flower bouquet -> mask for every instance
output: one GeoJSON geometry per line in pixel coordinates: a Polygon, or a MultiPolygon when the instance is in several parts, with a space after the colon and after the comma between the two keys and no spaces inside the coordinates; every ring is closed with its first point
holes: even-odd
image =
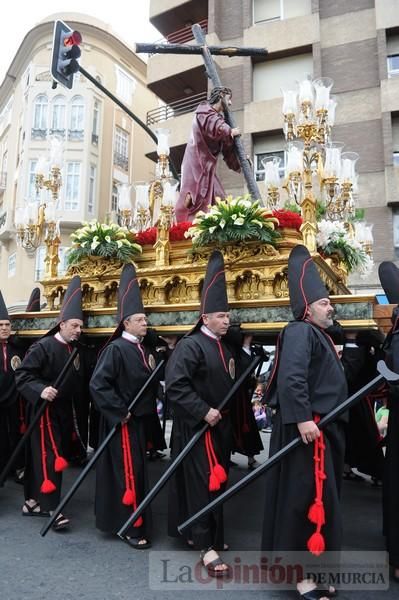
{"type": "Polygon", "coordinates": [[[324,220],[318,221],[318,231],[316,239],[319,253],[324,257],[330,257],[336,254],[343,263],[348,273],[355,272],[359,273],[363,277],[367,277],[370,273],[373,267],[373,260],[366,252],[360,243],[349,234],[343,223],[324,220]]]}
{"type": "Polygon", "coordinates": [[[105,224],[95,221],[83,224],[85,225],[71,234],[72,246],[68,253],[67,257],[68,265],[75,265],[82,261],[85,257],[94,256],[118,260],[123,263],[131,262],[134,257],[142,251],[141,246],[134,241],[134,234],[130,233],[127,229],[114,224],[105,224]]]}
{"type": "Polygon", "coordinates": [[[280,235],[276,229],[278,225],[278,219],[273,216],[271,211],[261,206],[258,201],[253,202],[246,196],[234,198],[229,196],[222,200],[217,198],[215,204],[211,206],[209,212],[199,211],[196,215],[191,227],[185,232],[185,237],[192,238],[193,247],[201,247],[213,243],[234,243],[248,241],[257,241],[275,246],[280,235]]]}

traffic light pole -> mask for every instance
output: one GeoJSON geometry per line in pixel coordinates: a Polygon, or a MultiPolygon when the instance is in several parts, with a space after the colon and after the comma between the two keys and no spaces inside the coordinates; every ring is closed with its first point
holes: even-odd
{"type": "MultiPolygon", "coordinates": [[[[87,71],[80,65],[78,71],[106,95],[115,103],[135,121],[138,125],[142,127],[155,143],[157,143],[158,139],[154,132],[136,115],[129,109],[116,97],[109,91],[99,82],[87,71]]],[[[179,180],[179,175],[178,177],[177,171],[170,157],[169,158],[169,162],[172,173],[175,179],[179,180]]]]}

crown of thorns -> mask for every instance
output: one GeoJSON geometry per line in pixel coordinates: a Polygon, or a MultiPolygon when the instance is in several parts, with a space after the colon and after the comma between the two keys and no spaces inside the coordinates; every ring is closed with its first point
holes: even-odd
{"type": "Polygon", "coordinates": [[[221,86],[217,86],[212,89],[209,96],[208,101],[211,105],[216,103],[222,98],[226,95],[228,95],[232,96],[232,92],[230,88],[221,86]]]}

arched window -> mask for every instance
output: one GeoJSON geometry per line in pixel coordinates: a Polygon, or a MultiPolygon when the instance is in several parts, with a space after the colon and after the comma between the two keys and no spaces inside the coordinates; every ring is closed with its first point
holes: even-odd
{"type": "Polygon", "coordinates": [[[47,134],[47,130],[48,108],[48,100],[46,95],[42,94],[36,97],[34,104],[33,117],[32,134],[32,138],[37,139],[41,139],[45,138],[47,134]]]}
{"type": "Polygon", "coordinates": [[[51,128],[50,133],[56,133],[64,137],[65,132],[66,122],[65,124],[66,114],[66,101],[64,96],[58,95],[53,99],[52,104],[51,124],[51,128]]]}
{"type": "Polygon", "coordinates": [[[84,108],[85,110],[84,98],[81,96],[75,96],[71,102],[70,108],[69,131],[69,140],[83,140],[84,122],[84,108]]]}

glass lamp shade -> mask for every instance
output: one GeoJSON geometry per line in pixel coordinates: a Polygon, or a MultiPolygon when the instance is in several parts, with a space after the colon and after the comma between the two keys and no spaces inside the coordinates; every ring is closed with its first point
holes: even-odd
{"type": "Polygon", "coordinates": [[[304,144],[301,142],[295,142],[290,144],[287,151],[287,161],[285,169],[285,176],[288,177],[291,173],[296,172],[303,172],[303,154],[304,144]]]}
{"type": "Polygon", "coordinates": [[[280,173],[279,171],[282,159],[276,156],[271,156],[273,157],[268,157],[262,160],[261,163],[264,169],[265,175],[264,181],[267,191],[270,186],[277,188],[280,186],[280,173]]]}
{"type": "Polygon", "coordinates": [[[126,183],[118,184],[118,208],[120,211],[125,210],[132,210],[131,195],[132,189],[132,185],[126,183]]]}
{"type": "Polygon", "coordinates": [[[179,184],[179,181],[175,179],[167,179],[163,185],[163,191],[162,204],[167,205],[174,206],[176,202],[177,198],[177,188],[179,184]]]}
{"type": "Polygon", "coordinates": [[[282,111],[284,115],[292,114],[296,115],[298,108],[298,92],[294,90],[286,90],[282,89],[283,97],[283,104],[282,111]]]}
{"type": "Polygon", "coordinates": [[[306,79],[300,82],[299,83],[299,102],[302,103],[307,102],[311,104],[313,104],[314,97],[312,81],[310,79],[306,79]]]}
{"type": "Polygon", "coordinates": [[[341,167],[341,154],[344,144],[339,142],[331,142],[326,144],[325,151],[325,158],[323,170],[323,174],[324,178],[331,178],[340,177],[341,167]]]}
{"type": "Polygon", "coordinates": [[[340,177],[343,181],[347,181],[353,184],[355,182],[356,178],[355,166],[357,161],[359,157],[359,154],[352,152],[343,152],[341,155],[341,168],[340,177]]]}
{"type": "Polygon", "coordinates": [[[326,77],[320,78],[313,81],[313,84],[315,92],[315,110],[328,110],[329,106],[330,98],[330,91],[333,85],[333,79],[326,77]]]}
{"type": "Polygon", "coordinates": [[[23,207],[17,207],[15,211],[15,224],[16,228],[25,226],[25,208],[23,207]]]}
{"type": "Polygon", "coordinates": [[[169,142],[169,136],[172,130],[164,128],[160,128],[155,130],[156,135],[158,140],[157,145],[157,152],[158,156],[164,155],[169,156],[170,151],[169,142]]]}
{"type": "Polygon", "coordinates": [[[55,136],[51,139],[50,148],[50,167],[62,168],[63,145],[62,140],[55,136]]]}
{"type": "Polygon", "coordinates": [[[141,209],[149,209],[149,184],[142,182],[140,183],[134,184],[136,195],[136,201],[135,206],[136,210],[141,209]]]}

